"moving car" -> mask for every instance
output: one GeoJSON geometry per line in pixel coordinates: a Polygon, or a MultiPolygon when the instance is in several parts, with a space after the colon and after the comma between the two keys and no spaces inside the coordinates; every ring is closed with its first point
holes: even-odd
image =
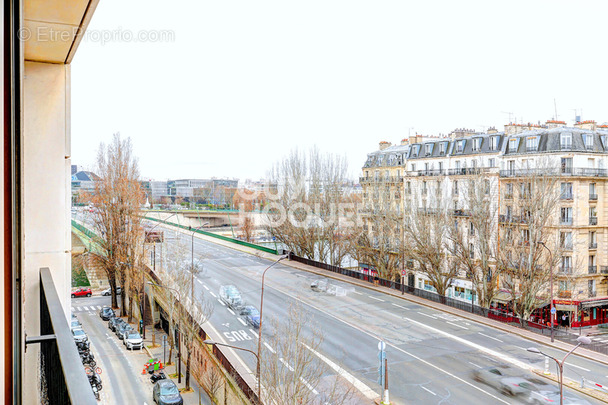
{"type": "Polygon", "coordinates": [[[72,334],[75,341],[76,342],[84,342],[88,341],[88,338],[86,334],[83,329],[72,329],[72,334]]]}
{"type": "Polygon", "coordinates": [[[126,336],[123,342],[128,350],[132,350],[136,348],[140,350],[143,348],[143,340],[141,336],[138,332],[129,332],[126,336]]]}
{"type": "Polygon", "coordinates": [[[102,320],[106,321],[110,319],[111,318],[115,317],[115,314],[112,308],[108,306],[103,306],[101,310],[99,312],[99,316],[100,316],[102,320]]]}
{"type": "MultiPolygon", "coordinates": [[[[106,288],[108,289],[103,290],[101,294],[103,296],[110,296],[111,294],[111,288],[106,288]]],[[[121,287],[116,287],[116,291],[117,295],[120,295],[121,293],[121,287]]]]}
{"type": "Polygon", "coordinates": [[[532,392],[540,390],[547,386],[544,382],[538,379],[529,379],[524,377],[514,376],[509,374],[510,370],[509,366],[497,366],[493,367],[488,367],[473,371],[473,378],[477,381],[482,382],[493,387],[502,393],[509,396],[523,395],[528,396],[532,392]]]}
{"type": "Polygon", "coordinates": [[[310,286],[311,289],[316,292],[323,292],[327,291],[328,283],[326,279],[319,279],[313,281],[310,286]]]}
{"type": "Polygon", "coordinates": [[[220,299],[232,309],[236,309],[240,308],[243,304],[242,298],[240,293],[237,288],[233,285],[222,285],[219,291],[220,299]]]}
{"type": "Polygon", "coordinates": [[[116,334],[120,340],[124,340],[127,335],[132,331],[134,331],[133,327],[125,322],[116,328],[116,334]]]}
{"type": "Polygon", "coordinates": [[[160,405],[183,405],[183,399],[180,394],[178,388],[172,380],[167,379],[163,379],[155,383],[153,390],[153,398],[154,402],[160,405]]]}
{"type": "Polygon", "coordinates": [[[258,328],[259,326],[260,316],[259,311],[254,307],[249,305],[241,308],[240,313],[240,315],[243,315],[247,323],[254,327],[254,328],[258,328]]]}
{"type": "Polygon", "coordinates": [[[73,298],[78,297],[82,297],[84,296],[89,297],[93,294],[92,293],[90,288],[77,288],[76,290],[72,291],[71,296],[73,298]]]}
{"type": "Polygon", "coordinates": [[[116,332],[118,326],[124,323],[126,323],[123,319],[118,317],[113,317],[115,318],[111,318],[108,323],[108,326],[110,330],[116,332]]]}
{"type": "MultiPolygon", "coordinates": [[[[528,403],[536,405],[539,404],[560,404],[560,394],[558,390],[552,390],[550,391],[545,391],[531,392],[530,398],[528,399],[528,403]]],[[[566,405],[592,405],[589,401],[581,398],[575,397],[568,393],[564,393],[563,404],[566,405]]]]}

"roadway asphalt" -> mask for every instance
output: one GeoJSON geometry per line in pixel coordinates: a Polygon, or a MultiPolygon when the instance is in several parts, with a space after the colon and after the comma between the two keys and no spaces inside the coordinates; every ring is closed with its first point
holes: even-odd
{"type": "MultiPolygon", "coordinates": [[[[505,396],[492,387],[473,380],[471,373],[477,369],[499,365],[509,365],[514,376],[533,377],[530,368],[541,368],[545,361],[541,356],[528,352],[526,348],[535,346],[552,355],[561,357],[566,353],[466,319],[371,290],[333,280],[329,282],[339,288],[340,295],[312,292],[310,282],[320,277],[279,263],[267,273],[264,297],[264,321],[274,318],[286,323],[289,304],[297,301],[310,321],[306,323],[307,334],[312,328],[323,331],[324,339],[319,351],[324,359],[340,365],[344,371],[356,379],[358,397],[351,403],[372,403],[368,388],[379,395],[382,389],[378,383],[378,341],[386,341],[389,373],[390,399],[395,404],[507,404],[524,403],[521,398],[505,396]]],[[[204,272],[196,281],[197,291],[204,294],[215,303],[215,310],[209,322],[223,338],[224,343],[241,346],[255,351],[257,344],[257,331],[243,323],[239,316],[222,304],[217,297],[220,285],[233,284],[242,292],[245,303],[259,307],[260,297],[261,273],[271,263],[261,258],[200,239],[195,237],[195,257],[203,259],[204,272]]],[[[572,354],[564,370],[567,377],[578,380],[582,377],[604,384],[608,383],[608,371],[604,365],[572,354]]],[[[255,357],[240,351],[238,356],[250,371],[255,369],[255,357]]],[[[264,338],[267,343],[273,331],[264,329],[264,338]]],[[[190,246],[191,238],[189,234],[183,234],[184,243],[190,246]]],[[[169,239],[164,243],[175,243],[175,239],[169,239]]],[[[589,403],[600,403],[588,397],[589,403]]],[[[570,396],[581,396],[577,392],[570,396]]]]}

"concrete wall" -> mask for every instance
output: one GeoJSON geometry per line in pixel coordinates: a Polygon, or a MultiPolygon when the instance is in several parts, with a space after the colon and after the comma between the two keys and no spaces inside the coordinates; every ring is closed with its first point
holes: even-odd
{"type": "MultiPolygon", "coordinates": [[[[23,204],[22,208],[23,234],[23,281],[24,297],[23,308],[25,333],[30,336],[39,336],[39,268],[49,266],[67,317],[69,310],[69,298],[71,274],[70,267],[70,254],[71,244],[69,216],[70,194],[70,69],[69,65],[25,62],[23,88],[24,95],[23,118],[23,204]]],[[[32,390],[31,385],[39,382],[38,345],[31,345],[24,356],[23,395],[23,404],[39,403],[37,390],[32,390]]]]}

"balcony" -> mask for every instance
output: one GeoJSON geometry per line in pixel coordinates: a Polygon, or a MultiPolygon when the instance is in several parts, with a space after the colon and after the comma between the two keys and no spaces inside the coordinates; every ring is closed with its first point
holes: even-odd
{"type": "Polygon", "coordinates": [[[561,245],[562,250],[571,251],[573,250],[573,246],[572,243],[566,243],[561,245]]]}
{"type": "Polygon", "coordinates": [[[75,404],[96,405],[97,403],[87,377],[75,344],[49,268],[40,268],[40,337],[26,337],[26,345],[35,344],[40,344],[40,353],[43,366],[40,371],[46,380],[48,404],[75,404]]]}
{"type": "Polygon", "coordinates": [[[445,175],[445,171],[440,169],[435,169],[431,170],[421,170],[417,172],[417,176],[436,176],[445,175]]]}
{"type": "Polygon", "coordinates": [[[597,201],[598,197],[598,195],[596,194],[589,194],[589,201],[597,201]]]}
{"type": "Polygon", "coordinates": [[[590,250],[594,250],[597,249],[597,242],[592,242],[590,243],[589,244],[589,248],[590,250]]]}
{"type": "Polygon", "coordinates": [[[598,220],[597,216],[592,216],[590,217],[589,218],[589,225],[597,225],[598,221],[598,220]]]}
{"type": "Polygon", "coordinates": [[[590,266],[592,265],[588,266],[588,274],[597,274],[597,266],[590,266]]]}
{"type": "Polygon", "coordinates": [[[566,193],[564,193],[560,194],[560,199],[563,200],[573,200],[573,194],[570,192],[566,193]]]}
{"type": "Polygon", "coordinates": [[[591,298],[592,298],[596,297],[597,293],[596,291],[589,291],[588,293],[588,297],[591,298]]]}
{"type": "Polygon", "coordinates": [[[507,194],[505,194],[505,199],[512,200],[513,198],[513,194],[511,193],[507,194]]]}
{"type": "Polygon", "coordinates": [[[560,220],[560,225],[566,225],[571,226],[573,222],[572,217],[561,217],[560,220]]]}
{"type": "Polygon", "coordinates": [[[608,275],[608,266],[601,266],[600,268],[600,272],[601,274],[605,274],[608,275]]]}
{"type": "Polygon", "coordinates": [[[470,216],[470,212],[468,210],[456,209],[452,211],[454,216],[466,217],[470,216]]]}
{"type": "Polygon", "coordinates": [[[579,167],[575,168],[569,167],[565,167],[560,169],[542,169],[538,168],[524,169],[512,169],[500,170],[499,173],[500,177],[514,177],[537,176],[550,176],[573,177],[608,177],[608,169],[602,168],[583,168],[579,167]]]}
{"type": "Polygon", "coordinates": [[[568,266],[560,266],[558,269],[558,275],[572,275],[572,267],[568,266]]]}

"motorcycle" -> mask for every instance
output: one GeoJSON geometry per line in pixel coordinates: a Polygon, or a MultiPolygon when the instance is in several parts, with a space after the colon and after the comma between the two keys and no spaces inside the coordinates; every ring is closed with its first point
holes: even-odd
{"type": "Polygon", "coordinates": [[[82,363],[91,366],[89,367],[94,367],[96,366],[96,362],[92,353],[88,352],[80,355],[82,363]]]}
{"type": "Polygon", "coordinates": [[[167,378],[163,371],[159,371],[158,373],[152,373],[152,376],[151,374],[150,379],[153,384],[160,380],[166,379],[167,378]]]}
{"type": "Polygon", "coordinates": [[[90,375],[88,375],[89,382],[95,393],[95,389],[96,390],[101,392],[102,386],[100,375],[94,372],[90,375]]]}

